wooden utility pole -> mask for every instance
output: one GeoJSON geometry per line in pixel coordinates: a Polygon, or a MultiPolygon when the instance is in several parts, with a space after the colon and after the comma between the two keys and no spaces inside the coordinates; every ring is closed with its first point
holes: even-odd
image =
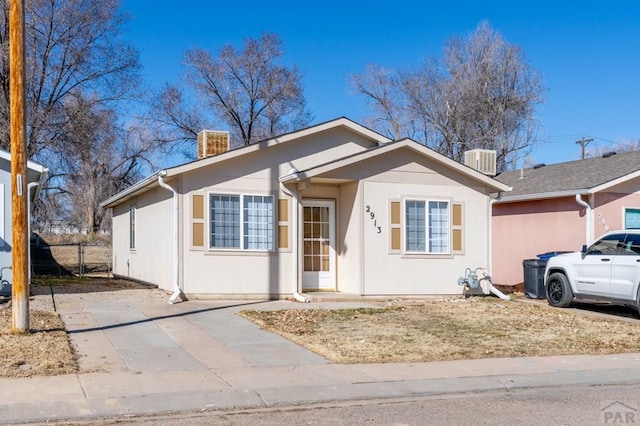
{"type": "Polygon", "coordinates": [[[592,138],[588,139],[585,139],[584,135],[581,140],[577,141],[576,142],[576,143],[581,145],[581,159],[585,159],[585,149],[587,144],[593,141],[593,139],[592,138]]]}
{"type": "Polygon", "coordinates": [[[29,333],[29,327],[28,243],[27,180],[25,93],[25,60],[24,37],[24,0],[10,0],[9,21],[9,49],[10,101],[11,169],[12,242],[12,333],[29,333]]]}

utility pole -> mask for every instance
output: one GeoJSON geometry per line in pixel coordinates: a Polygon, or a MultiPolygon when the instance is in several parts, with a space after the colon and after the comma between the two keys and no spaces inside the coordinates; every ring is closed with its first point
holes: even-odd
{"type": "Polygon", "coordinates": [[[585,149],[588,144],[589,143],[593,141],[593,138],[587,139],[583,136],[581,140],[577,141],[576,142],[576,143],[581,145],[581,159],[585,159],[585,149]]]}
{"type": "Polygon", "coordinates": [[[9,36],[10,110],[11,162],[11,185],[12,229],[12,333],[29,333],[29,308],[28,267],[27,202],[27,160],[26,155],[25,76],[24,21],[24,0],[10,0],[9,21],[9,36]]]}

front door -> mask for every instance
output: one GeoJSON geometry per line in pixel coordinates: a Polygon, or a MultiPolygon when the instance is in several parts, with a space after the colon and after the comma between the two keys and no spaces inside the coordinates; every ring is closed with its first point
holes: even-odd
{"type": "Polygon", "coordinates": [[[303,291],[335,290],[335,201],[303,200],[303,281],[302,285],[303,291]]]}

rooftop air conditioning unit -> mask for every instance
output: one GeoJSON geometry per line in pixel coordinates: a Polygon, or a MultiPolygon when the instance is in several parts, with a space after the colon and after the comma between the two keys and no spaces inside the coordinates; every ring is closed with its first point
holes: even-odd
{"type": "Polygon", "coordinates": [[[197,137],[197,158],[200,159],[216,155],[228,151],[230,146],[230,139],[228,131],[224,131],[202,130],[197,137]]]}
{"type": "Polygon", "coordinates": [[[464,164],[486,175],[492,176],[496,176],[496,151],[493,150],[477,149],[464,152],[464,164]]]}

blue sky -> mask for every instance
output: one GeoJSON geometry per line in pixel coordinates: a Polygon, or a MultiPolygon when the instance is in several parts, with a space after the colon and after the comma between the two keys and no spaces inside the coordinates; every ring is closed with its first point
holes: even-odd
{"type": "Polygon", "coordinates": [[[347,82],[348,74],[361,72],[367,64],[376,63],[388,68],[399,69],[417,66],[427,57],[439,56],[443,45],[451,36],[463,36],[473,31],[485,19],[509,42],[522,48],[526,59],[541,75],[548,90],[544,103],[538,106],[537,115],[544,127],[531,161],[548,164],[579,159],[581,149],[575,142],[583,136],[595,139],[588,147],[611,146],[616,142],[640,139],[640,1],[603,2],[546,0],[532,2],[504,1],[481,2],[469,1],[445,2],[395,0],[292,2],[190,0],[178,3],[164,0],[122,0],[122,7],[131,14],[128,37],[140,53],[146,81],[153,88],[158,88],[165,82],[180,82],[182,54],[188,49],[196,46],[215,52],[226,44],[241,46],[245,37],[256,38],[264,31],[278,33],[284,43],[286,62],[297,65],[304,74],[303,83],[309,107],[315,116],[314,122],[323,122],[343,115],[360,122],[366,114],[362,99],[350,94],[347,82]]]}

